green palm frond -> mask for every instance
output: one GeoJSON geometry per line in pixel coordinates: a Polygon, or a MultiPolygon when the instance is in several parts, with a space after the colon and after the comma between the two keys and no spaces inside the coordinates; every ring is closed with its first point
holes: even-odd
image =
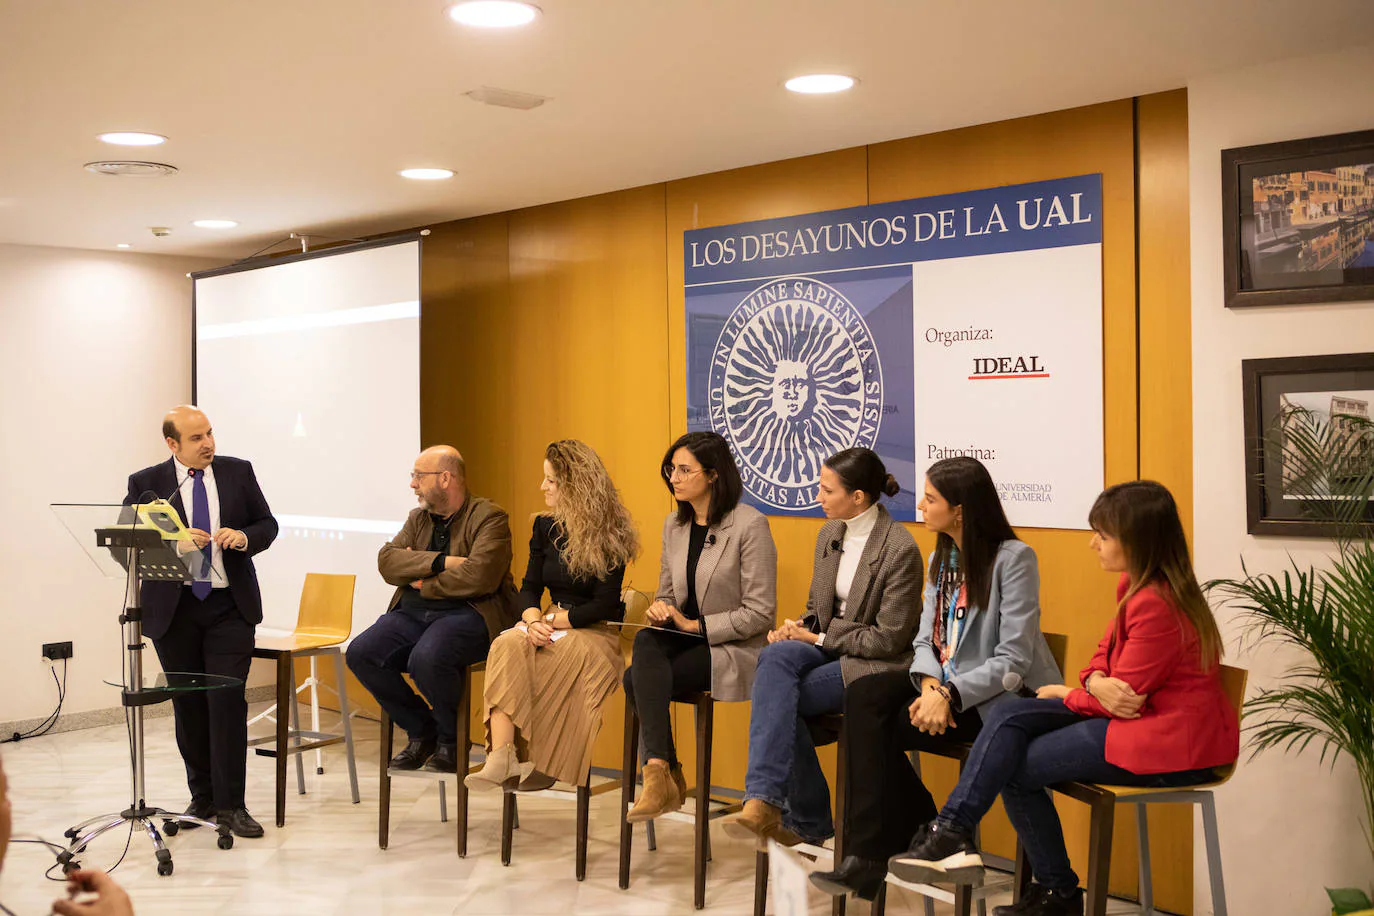
{"type": "Polygon", "coordinates": [[[1244,731],[1251,756],[1273,750],[1295,753],[1316,752],[1320,763],[1330,767],[1343,755],[1355,765],[1362,786],[1366,839],[1374,856],[1374,548],[1370,541],[1369,505],[1374,491],[1374,425],[1362,418],[1342,417],[1337,421],[1298,407],[1286,407],[1266,437],[1266,453],[1280,456],[1285,493],[1308,497],[1301,504],[1308,517],[1330,524],[1337,533],[1328,567],[1300,566],[1290,558],[1288,566],[1277,573],[1254,573],[1242,562],[1243,578],[1207,582],[1206,590],[1236,612],[1243,627],[1241,646],[1250,648],[1287,646],[1301,651],[1304,660],[1290,668],[1275,686],[1261,689],[1244,703],[1244,731]]]}

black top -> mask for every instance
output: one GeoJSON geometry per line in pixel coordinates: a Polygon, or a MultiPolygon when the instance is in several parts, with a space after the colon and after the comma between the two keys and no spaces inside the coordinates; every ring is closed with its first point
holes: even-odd
{"type": "Polygon", "coordinates": [[[519,610],[541,606],[542,595],[547,588],[552,602],[569,609],[569,622],[573,628],[582,628],[605,620],[624,621],[624,609],[621,593],[625,570],[623,566],[612,569],[604,579],[574,579],[568,571],[554,535],[554,521],[546,515],[535,518],[530,544],[530,557],[519,598],[519,610]]]}
{"type": "MultiPolygon", "coordinates": [[[[414,616],[430,612],[450,612],[472,607],[467,598],[450,597],[438,598],[426,598],[412,585],[408,585],[402,594],[398,608],[414,616]]],[[[451,526],[459,512],[455,512],[446,517],[442,517],[430,512],[433,526],[428,550],[437,552],[431,568],[431,575],[438,576],[444,569],[451,542],[451,526]]]]}
{"type": "Polygon", "coordinates": [[[707,538],[708,526],[696,524],[694,521],[691,526],[686,572],[687,576],[687,599],[680,611],[688,619],[698,619],[700,615],[696,592],[696,573],[699,559],[707,538]]]}

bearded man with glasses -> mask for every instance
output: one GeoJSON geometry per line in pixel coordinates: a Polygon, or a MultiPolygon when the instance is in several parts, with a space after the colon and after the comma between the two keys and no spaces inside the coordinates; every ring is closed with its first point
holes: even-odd
{"type": "Polygon", "coordinates": [[[457,748],[457,712],[465,668],[486,658],[492,638],[515,624],[515,591],[510,570],[512,547],[507,512],[488,499],[472,496],[467,489],[465,465],[460,453],[450,446],[434,446],[419,454],[409,480],[419,504],[409,515],[402,530],[379,551],[378,566],[383,580],[397,587],[386,613],[351,642],[346,655],[349,668],[409,738],[406,747],[389,762],[392,768],[455,772],[467,749],[457,748]],[[401,675],[408,673],[420,691],[418,695],[401,675]]]}

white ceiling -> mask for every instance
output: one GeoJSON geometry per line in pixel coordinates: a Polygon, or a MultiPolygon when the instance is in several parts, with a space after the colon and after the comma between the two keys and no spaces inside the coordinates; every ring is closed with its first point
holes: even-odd
{"type": "MultiPolygon", "coordinates": [[[[464,29],[447,20],[441,0],[0,0],[0,242],[106,249],[127,241],[135,251],[240,258],[296,230],[332,237],[372,234],[911,135],[1180,87],[1198,74],[1374,42],[1371,0],[541,0],[544,16],[528,29],[494,33],[464,29]],[[815,71],[844,71],[862,80],[854,91],[835,97],[799,97],[780,88],[785,77],[815,71]],[[174,164],[181,174],[154,180],[117,179],[84,172],[87,160],[147,158],[174,164]],[[462,95],[483,85],[551,96],[545,106],[525,112],[483,106],[462,95]],[[165,134],[171,141],[148,151],[111,147],[94,140],[96,133],[135,128],[165,134]],[[395,175],[400,168],[433,164],[458,171],[450,182],[410,182],[395,175]],[[225,232],[193,228],[192,219],[235,218],[241,226],[225,232]],[[155,240],[149,226],[171,226],[173,235],[155,240]]],[[[1341,87],[1313,86],[1313,93],[1339,93],[1341,87]]]]}

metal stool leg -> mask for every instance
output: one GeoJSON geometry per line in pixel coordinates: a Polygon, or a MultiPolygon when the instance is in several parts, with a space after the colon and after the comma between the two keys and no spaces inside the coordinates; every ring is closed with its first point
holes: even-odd
{"type": "Polygon", "coordinates": [[[576,860],[575,865],[575,872],[578,882],[585,880],[588,839],[590,792],[590,773],[586,782],[577,788],[576,860]]]}
{"type": "Polygon", "coordinates": [[[347,694],[346,681],[346,672],[343,655],[336,647],[332,652],[334,657],[337,683],[339,687],[338,694],[344,734],[352,802],[359,805],[360,801],[352,726],[352,715],[347,694]]]}
{"type": "Polygon", "coordinates": [[[1202,812],[1209,878],[1212,896],[1214,916],[1227,916],[1227,909],[1223,877],[1221,854],[1219,839],[1218,823],[1213,794],[1208,790],[1199,802],[1202,812]]]}
{"type": "MultiPolygon", "coordinates": [[[[294,748],[298,748],[302,745],[299,700],[299,693],[293,689],[291,696],[291,710],[292,732],[290,744],[294,748]]],[[[297,750],[292,755],[295,759],[295,766],[299,795],[305,795],[306,791],[303,772],[304,768],[301,751],[297,750]]],[[[294,683],[294,663],[292,669],[294,683]]]]}

